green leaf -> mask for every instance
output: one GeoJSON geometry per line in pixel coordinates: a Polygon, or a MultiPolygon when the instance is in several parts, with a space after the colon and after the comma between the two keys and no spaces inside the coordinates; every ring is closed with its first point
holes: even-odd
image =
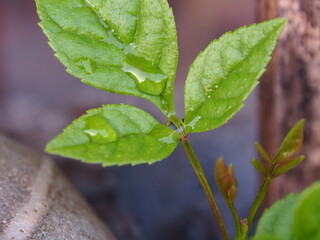
{"type": "MultiPolygon", "coordinates": [[[[276,237],[282,240],[320,240],[320,205],[319,201],[320,197],[320,182],[317,182],[299,194],[291,194],[272,205],[272,207],[264,212],[258,224],[255,236],[252,240],[260,240],[259,236],[268,236],[268,235],[276,237]]],[[[262,240],[268,238],[260,238],[262,240]]]]}
{"type": "Polygon", "coordinates": [[[290,160],[280,164],[275,170],[275,171],[272,176],[274,178],[283,174],[295,167],[304,160],[305,156],[302,155],[292,160],[290,160]]]}
{"type": "Polygon", "coordinates": [[[253,238],[250,240],[283,240],[280,238],[276,237],[272,235],[266,234],[262,234],[264,235],[257,235],[253,238]]]}
{"type": "Polygon", "coordinates": [[[156,105],[168,116],[175,114],[173,102],[173,88],[178,56],[176,32],[173,14],[166,0],[36,0],[38,12],[41,19],[40,25],[49,39],[51,45],[60,61],[67,67],[68,72],[90,85],[112,92],[137,96],[150,100],[156,105]]]}
{"type": "Polygon", "coordinates": [[[255,145],[256,148],[262,158],[266,161],[270,163],[272,163],[272,161],[269,156],[264,149],[260,144],[256,142],[255,145]]]}
{"type": "Polygon", "coordinates": [[[258,172],[259,172],[265,177],[267,177],[267,169],[265,165],[261,162],[255,158],[252,159],[252,164],[258,172]]]}
{"type": "MultiPolygon", "coordinates": [[[[257,226],[256,235],[271,235],[278,238],[282,240],[294,240],[293,231],[293,222],[294,210],[296,206],[299,199],[299,195],[290,194],[285,198],[273,204],[271,208],[266,210],[259,221],[257,226]]],[[[256,238],[253,239],[256,240],[256,238]]]]}
{"type": "Polygon", "coordinates": [[[300,240],[319,240],[320,238],[320,182],[317,182],[310,187],[301,194],[301,197],[296,207],[294,215],[293,225],[293,229],[295,237],[297,237],[293,239],[300,240]]]}
{"type": "Polygon", "coordinates": [[[285,162],[293,158],[300,150],[302,146],[303,142],[303,134],[304,122],[306,122],[302,119],[297,122],[291,129],[284,139],[280,146],[278,151],[273,161],[275,163],[281,162],[285,162]]]}
{"type": "Polygon", "coordinates": [[[100,163],[105,166],[131,164],[133,165],[145,163],[151,164],[169,156],[176,147],[179,139],[179,134],[170,128],[161,124],[150,115],[140,109],[127,105],[106,105],[101,108],[91,110],[76,120],[46,146],[46,151],[50,153],[81,160],[85,162],[94,163],[100,163]]]}
{"type": "Polygon", "coordinates": [[[266,65],[270,59],[270,55],[275,47],[276,41],[285,24],[286,20],[282,18],[278,18],[269,21],[247,27],[243,27],[233,32],[225,34],[220,38],[212,42],[197,58],[190,68],[187,79],[185,89],[185,110],[186,114],[185,123],[187,126],[187,132],[202,132],[214,129],[225,123],[243,106],[243,102],[257,84],[257,80],[265,70],[266,65]]]}

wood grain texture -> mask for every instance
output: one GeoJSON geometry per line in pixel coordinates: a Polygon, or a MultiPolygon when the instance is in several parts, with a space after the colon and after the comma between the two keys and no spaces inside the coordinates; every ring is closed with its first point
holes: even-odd
{"type": "Polygon", "coordinates": [[[110,232],[98,219],[78,193],[64,177],[55,166],[51,159],[36,153],[0,135],[0,239],[3,240],[55,240],[59,239],[78,240],[115,240],[110,232]]]}
{"type": "Polygon", "coordinates": [[[260,115],[260,136],[262,144],[270,154],[274,154],[276,148],[282,139],[295,122],[302,118],[306,118],[305,133],[305,141],[303,152],[306,156],[306,160],[297,168],[274,180],[271,186],[266,200],[268,205],[289,193],[300,191],[314,181],[320,179],[320,0],[258,0],[259,6],[259,16],[260,20],[264,20],[278,16],[287,18],[288,22],[279,42],[276,55],[273,59],[262,81],[260,97],[260,104],[261,108],[260,115]]]}

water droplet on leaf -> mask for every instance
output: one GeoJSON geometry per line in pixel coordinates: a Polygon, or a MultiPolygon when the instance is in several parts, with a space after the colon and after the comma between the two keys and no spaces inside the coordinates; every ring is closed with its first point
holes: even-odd
{"type": "Polygon", "coordinates": [[[112,28],[111,31],[108,31],[108,36],[105,40],[105,42],[110,43],[108,44],[112,44],[117,47],[121,49],[125,48],[124,47],[124,45],[118,41],[114,35],[114,31],[112,28]]]}
{"type": "Polygon", "coordinates": [[[160,95],[165,89],[168,78],[160,69],[159,67],[151,63],[147,60],[142,57],[138,56],[134,43],[127,45],[120,43],[115,36],[115,33],[113,29],[108,31],[108,36],[104,41],[115,46],[123,50],[123,51],[126,56],[123,66],[122,70],[128,75],[135,80],[138,89],[143,92],[152,95],[160,95]]]}
{"type": "Polygon", "coordinates": [[[195,125],[201,118],[201,116],[196,116],[193,120],[188,123],[185,127],[189,127],[188,126],[192,128],[193,130],[195,125]]]}
{"type": "Polygon", "coordinates": [[[94,73],[96,69],[96,65],[94,61],[88,58],[82,58],[78,59],[75,63],[75,65],[85,72],[87,74],[92,74],[94,73]]]}
{"type": "Polygon", "coordinates": [[[171,110],[172,111],[167,112],[167,117],[170,117],[175,115],[176,114],[175,111],[171,110]]]}
{"type": "Polygon", "coordinates": [[[158,67],[152,64],[144,58],[136,56],[131,53],[127,54],[122,70],[135,80],[138,89],[143,92],[152,95],[160,95],[165,89],[168,78],[158,67]]]}
{"type": "Polygon", "coordinates": [[[161,138],[158,140],[160,141],[167,144],[170,144],[175,142],[173,138],[173,136],[174,132],[172,132],[169,136],[161,138]]]}
{"type": "Polygon", "coordinates": [[[107,119],[100,115],[95,115],[85,119],[85,127],[83,130],[84,133],[87,134],[92,142],[100,144],[112,142],[117,140],[118,136],[117,132],[114,129],[110,124],[107,119]]]}

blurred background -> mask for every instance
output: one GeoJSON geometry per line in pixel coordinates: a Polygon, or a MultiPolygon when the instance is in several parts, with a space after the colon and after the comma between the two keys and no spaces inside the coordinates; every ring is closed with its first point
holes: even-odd
{"type": "MultiPolygon", "coordinates": [[[[22,0],[0,0],[0,131],[40,152],[49,140],[55,136],[74,119],[80,116],[88,109],[111,103],[125,103],[137,106],[147,111],[164,123],[164,117],[152,104],[139,98],[108,93],[83,84],[77,79],[65,72],[65,67],[55,58],[46,38],[37,24],[39,20],[37,16],[34,2],[22,0]]],[[[151,166],[144,165],[132,167],[127,166],[103,168],[97,165],[84,164],[73,160],[63,159],[53,156],[62,169],[95,210],[100,217],[111,229],[119,240],[208,240],[219,239],[220,234],[206,198],[181,146],[168,158],[151,166]]],[[[257,104],[257,95],[255,91],[248,99],[244,108],[230,121],[222,127],[207,133],[192,135],[189,138],[201,162],[222,209],[222,215],[226,220],[228,227],[232,229],[233,222],[225,204],[213,181],[213,167],[216,159],[223,155],[227,163],[233,163],[238,180],[239,192],[236,205],[242,218],[246,217],[257,188],[258,177],[249,162],[256,154],[252,144],[258,139],[257,104]]],[[[177,108],[179,117],[183,117],[183,91],[184,83],[189,66],[199,52],[205,48],[207,44],[225,32],[255,22],[255,9],[254,0],[170,0],[176,18],[180,55],[175,91],[177,108]]]]}

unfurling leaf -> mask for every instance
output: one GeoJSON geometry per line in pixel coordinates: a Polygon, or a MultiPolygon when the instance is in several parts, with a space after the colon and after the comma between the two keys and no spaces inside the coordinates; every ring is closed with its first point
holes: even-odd
{"type": "Polygon", "coordinates": [[[263,159],[268,162],[271,163],[272,161],[269,156],[264,149],[260,144],[256,142],[255,145],[256,148],[262,158],[263,159]]]}
{"type": "Polygon", "coordinates": [[[265,165],[260,161],[255,158],[252,159],[252,164],[258,172],[259,172],[265,177],[267,177],[267,171],[268,171],[265,165]]]}
{"type": "MultiPolygon", "coordinates": [[[[296,166],[304,160],[304,156],[299,156],[301,157],[294,158],[300,150],[302,146],[303,142],[303,132],[304,120],[300,120],[297,124],[294,125],[285,138],[280,146],[278,151],[274,159],[270,159],[270,158],[266,152],[259,143],[255,143],[256,148],[260,154],[262,158],[271,164],[273,171],[269,173],[271,173],[270,177],[274,178],[290,170],[296,166]]],[[[253,158],[252,163],[255,168],[267,178],[268,171],[264,164],[257,160],[253,158]]]]}
{"type": "Polygon", "coordinates": [[[306,122],[302,119],[302,120],[298,121],[291,129],[282,142],[276,155],[273,161],[275,163],[287,162],[288,161],[295,157],[301,149],[303,142],[303,132],[304,122],[306,122]]]}
{"type": "Polygon", "coordinates": [[[38,12],[41,19],[40,25],[50,41],[51,45],[60,61],[66,66],[69,73],[81,79],[88,84],[112,92],[137,96],[150,100],[156,105],[168,116],[174,114],[173,95],[173,88],[178,56],[175,24],[172,12],[166,0],[36,0],[38,12]]]}
{"type": "Polygon", "coordinates": [[[128,105],[106,105],[101,108],[91,110],[86,114],[76,120],[70,125],[59,135],[48,144],[46,148],[47,152],[84,161],[91,163],[100,163],[105,166],[131,164],[133,165],[145,163],[151,164],[167,157],[176,148],[180,135],[170,128],[161,124],[150,115],[142,110],[128,105]]]}
{"type": "Polygon", "coordinates": [[[252,25],[248,27],[243,27],[233,32],[226,33],[219,39],[214,41],[199,55],[191,66],[188,75],[185,87],[185,113],[186,111],[185,123],[187,126],[187,132],[202,132],[214,129],[225,123],[243,106],[243,102],[258,83],[258,79],[264,71],[277,40],[285,24],[286,20],[282,18],[278,18],[272,20],[252,25]],[[193,122],[192,126],[188,125],[193,122]]]}
{"type": "Polygon", "coordinates": [[[215,172],[215,176],[216,182],[220,190],[226,199],[231,200],[233,203],[237,195],[237,181],[235,177],[233,169],[232,164],[227,168],[222,157],[220,157],[216,163],[215,172]]]}
{"type": "Polygon", "coordinates": [[[305,156],[302,155],[292,160],[287,161],[282,163],[282,162],[276,167],[275,171],[272,176],[274,178],[283,174],[295,167],[304,160],[305,156]]]}

